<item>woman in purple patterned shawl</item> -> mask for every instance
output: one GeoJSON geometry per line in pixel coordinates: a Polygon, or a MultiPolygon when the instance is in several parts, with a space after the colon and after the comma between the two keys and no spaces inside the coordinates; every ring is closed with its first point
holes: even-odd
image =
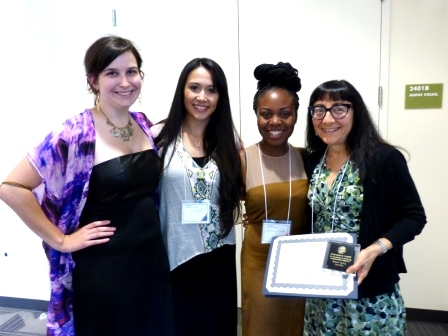
{"type": "Polygon", "coordinates": [[[155,199],[161,165],[150,129],[152,124],[142,112],[128,112],[140,93],[143,77],[141,56],[132,42],[117,36],[106,36],[95,41],[87,50],[84,61],[88,86],[95,97],[95,106],[65,121],[60,127],[49,134],[14,168],[0,187],[0,198],[16,212],[23,222],[41,238],[50,264],[51,295],[48,312],[47,335],[173,335],[171,298],[168,259],[162,239],[155,199]],[[44,191],[38,195],[35,189],[40,186],[44,191]]]}

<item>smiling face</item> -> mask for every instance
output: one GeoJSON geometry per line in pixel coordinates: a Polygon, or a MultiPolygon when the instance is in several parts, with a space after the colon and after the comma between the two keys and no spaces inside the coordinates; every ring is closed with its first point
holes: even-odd
{"type": "Polygon", "coordinates": [[[100,103],[101,108],[106,111],[115,111],[124,110],[128,111],[131,105],[135,102],[141,91],[142,81],[135,56],[130,52],[125,52],[119,56],[113,61],[101,72],[96,80],[91,84],[99,91],[100,103]]]}
{"type": "Polygon", "coordinates": [[[198,67],[188,75],[184,89],[184,103],[187,111],[186,118],[208,122],[212,113],[216,110],[219,98],[219,94],[214,85],[212,77],[209,71],[203,67],[198,67]]]}
{"type": "Polygon", "coordinates": [[[294,99],[285,89],[275,88],[267,91],[264,95],[259,98],[256,111],[258,128],[262,137],[261,148],[264,154],[271,156],[280,156],[286,154],[288,150],[288,140],[293,132],[295,123],[297,118],[295,108],[294,99]]]}
{"type": "MultiPolygon", "coordinates": [[[[317,136],[330,148],[335,149],[345,149],[347,137],[352,129],[353,123],[353,108],[350,108],[346,116],[343,119],[335,120],[329,111],[325,115],[324,119],[320,120],[312,119],[313,126],[317,136]]],[[[350,102],[345,100],[337,101],[326,99],[316,101],[312,106],[322,106],[326,108],[330,108],[338,104],[350,104],[350,102]]]]}

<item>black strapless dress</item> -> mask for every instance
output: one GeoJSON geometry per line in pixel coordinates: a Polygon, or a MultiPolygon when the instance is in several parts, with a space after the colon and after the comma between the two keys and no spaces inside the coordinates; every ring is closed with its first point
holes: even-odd
{"type": "Polygon", "coordinates": [[[108,336],[173,335],[172,304],[168,256],[162,240],[159,217],[154,200],[154,196],[161,168],[161,161],[153,149],[142,152],[121,156],[94,166],[89,184],[89,194],[80,219],[80,227],[97,220],[111,220],[110,225],[116,227],[116,231],[108,243],[97,245],[72,253],[75,263],[73,275],[74,300],[73,298],[75,336],[108,336]]]}

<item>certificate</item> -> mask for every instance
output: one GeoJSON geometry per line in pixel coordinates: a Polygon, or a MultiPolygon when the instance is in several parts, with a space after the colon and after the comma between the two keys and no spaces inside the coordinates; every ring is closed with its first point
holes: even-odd
{"type": "Polygon", "coordinates": [[[287,296],[333,298],[352,298],[356,299],[358,296],[357,276],[347,274],[343,272],[332,271],[322,267],[324,259],[326,258],[328,242],[340,241],[346,243],[355,243],[356,239],[354,235],[347,233],[326,233],[322,234],[314,234],[276,237],[271,244],[265,274],[263,289],[263,293],[267,296],[287,296]]]}

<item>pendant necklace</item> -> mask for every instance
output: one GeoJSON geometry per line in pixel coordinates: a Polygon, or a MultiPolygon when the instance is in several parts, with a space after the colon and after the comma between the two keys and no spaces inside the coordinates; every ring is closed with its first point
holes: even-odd
{"type": "Polygon", "coordinates": [[[196,147],[200,147],[202,143],[201,141],[197,141],[191,134],[187,133],[190,138],[192,138],[196,146],[196,147]]]}
{"type": "Polygon", "coordinates": [[[104,115],[107,121],[106,121],[108,125],[113,127],[110,131],[111,134],[116,138],[120,137],[123,142],[125,141],[129,141],[131,136],[133,135],[133,131],[130,114],[128,112],[128,121],[127,125],[123,127],[119,127],[113,124],[111,121],[102,110],[99,104],[98,103],[97,107],[100,112],[104,115]]]}

